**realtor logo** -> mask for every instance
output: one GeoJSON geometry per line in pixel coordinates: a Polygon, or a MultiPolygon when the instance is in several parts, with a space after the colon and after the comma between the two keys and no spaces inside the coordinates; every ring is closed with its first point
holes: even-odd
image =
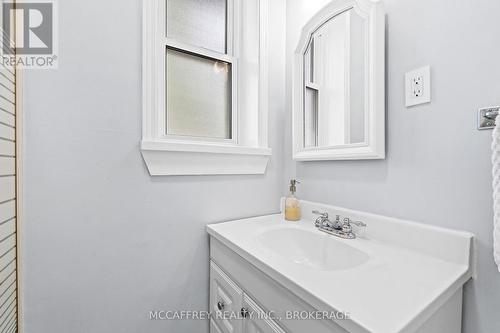
{"type": "Polygon", "coordinates": [[[3,46],[2,63],[11,67],[16,66],[19,68],[55,68],[57,59],[56,50],[56,36],[57,31],[56,22],[56,3],[52,0],[18,0],[16,1],[3,3],[2,10],[3,46]]]}

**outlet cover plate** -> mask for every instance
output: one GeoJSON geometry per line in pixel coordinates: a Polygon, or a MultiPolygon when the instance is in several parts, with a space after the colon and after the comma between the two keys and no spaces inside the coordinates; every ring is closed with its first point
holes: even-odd
{"type": "Polygon", "coordinates": [[[409,72],[405,74],[406,107],[408,107],[431,102],[431,75],[430,66],[426,66],[409,72]]]}

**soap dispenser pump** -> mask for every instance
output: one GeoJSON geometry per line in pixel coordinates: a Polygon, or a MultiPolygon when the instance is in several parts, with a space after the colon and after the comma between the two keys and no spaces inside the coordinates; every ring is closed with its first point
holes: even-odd
{"type": "Polygon", "coordinates": [[[297,221],[301,219],[301,210],[300,203],[299,199],[295,196],[296,188],[296,184],[301,182],[294,179],[293,178],[290,182],[290,194],[286,197],[285,202],[285,220],[290,221],[297,221]]]}

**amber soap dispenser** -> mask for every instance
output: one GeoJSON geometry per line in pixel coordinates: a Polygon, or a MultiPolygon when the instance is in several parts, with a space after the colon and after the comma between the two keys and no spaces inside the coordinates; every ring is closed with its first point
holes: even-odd
{"type": "Polygon", "coordinates": [[[285,202],[285,220],[290,221],[297,221],[301,219],[301,210],[300,203],[299,199],[295,196],[296,188],[296,184],[301,182],[294,179],[293,178],[290,182],[290,194],[286,197],[285,202]]]}

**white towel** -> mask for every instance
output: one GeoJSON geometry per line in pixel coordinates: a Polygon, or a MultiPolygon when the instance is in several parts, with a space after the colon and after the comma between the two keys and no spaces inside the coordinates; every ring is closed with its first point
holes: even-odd
{"type": "Polygon", "coordinates": [[[494,128],[492,136],[492,153],[493,175],[493,195],[494,217],[494,229],[493,233],[494,243],[494,258],[500,272],[500,121],[497,121],[498,125],[494,128]]]}

